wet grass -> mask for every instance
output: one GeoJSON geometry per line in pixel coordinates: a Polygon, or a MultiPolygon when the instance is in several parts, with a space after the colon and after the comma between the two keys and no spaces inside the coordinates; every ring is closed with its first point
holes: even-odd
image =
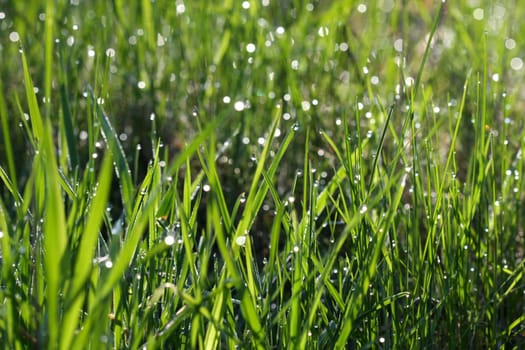
{"type": "Polygon", "coordinates": [[[447,3],[424,1],[403,5],[397,2],[277,1],[209,3],[173,1],[104,1],[28,4],[0,1],[0,51],[5,58],[0,68],[0,269],[0,342],[13,349],[34,348],[314,348],[519,348],[525,346],[524,211],[522,84],[524,68],[519,40],[525,32],[521,11],[513,1],[486,4],[474,1],[447,3]]]}

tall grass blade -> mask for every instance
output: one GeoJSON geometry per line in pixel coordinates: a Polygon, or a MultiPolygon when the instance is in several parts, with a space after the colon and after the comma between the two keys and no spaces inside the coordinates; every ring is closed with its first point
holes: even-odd
{"type": "Polygon", "coordinates": [[[118,138],[118,135],[114,129],[109,119],[96,99],[93,91],[89,86],[89,92],[92,104],[94,108],[102,129],[102,133],[105,139],[113,158],[115,170],[117,176],[121,187],[122,203],[125,210],[127,220],[131,220],[134,200],[135,195],[135,191],[130,170],[121,144],[118,138]]]}
{"type": "Polygon", "coordinates": [[[85,228],[81,236],[78,250],[78,254],[75,259],[75,264],[73,278],[67,291],[65,305],[69,306],[64,314],[64,324],[59,346],[64,349],[68,349],[74,336],[79,319],[78,311],[80,310],[85,298],[85,292],[89,287],[88,282],[93,269],[93,264],[89,264],[94,260],[96,246],[100,237],[100,229],[106,209],[107,202],[111,186],[112,172],[112,160],[111,155],[107,155],[104,160],[101,168],[98,182],[96,192],[88,211],[85,228]]]}

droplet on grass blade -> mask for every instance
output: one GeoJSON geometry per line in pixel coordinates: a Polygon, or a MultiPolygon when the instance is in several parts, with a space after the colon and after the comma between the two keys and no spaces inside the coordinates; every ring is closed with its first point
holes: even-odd
{"type": "Polygon", "coordinates": [[[244,110],[245,108],[245,103],[242,101],[236,101],[234,105],[234,109],[239,112],[244,110]]]}
{"type": "Polygon", "coordinates": [[[254,53],[256,50],[256,45],[252,43],[248,43],[246,46],[246,51],[249,53],[254,53]]]}
{"type": "Polygon", "coordinates": [[[175,242],[175,237],[173,235],[169,234],[165,237],[164,241],[166,245],[170,246],[174,244],[175,242]]]}
{"type": "Polygon", "coordinates": [[[246,235],[242,235],[238,237],[237,237],[235,241],[237,245],[241,246],[245,246],[247,238],[247,236],[246,235]]]}

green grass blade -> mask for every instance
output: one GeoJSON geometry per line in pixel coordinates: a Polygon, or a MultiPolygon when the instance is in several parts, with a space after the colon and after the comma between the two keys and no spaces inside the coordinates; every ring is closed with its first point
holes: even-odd
{"type": "Polygon", "coordinates": [[[84,293],[81,291],[86,289],[86,285],[90,277],[93,265],[88,263],[93,261],[95,250],[100,234],[100,227],[105,213],[111,185],[112,176],[112,160],[110,155],[105,157],[100,172],[99,179],[95,196],[89,210],[84,231],[82,234],[78,251],[75,263],[74,276],[70,287],[66,296],[66,305],[71,305],[64,314],[64,326],[60,341],[60,347],[64,349],[70,348],[70,344],[75,333],[76,327],[79,321],[78,308],[83,301],[84,293]]]}
{"type": "Polygon", "coordinates": [[[60,322],[61,296],[62,292],[64,271],[67,271],[70,265],[66,252],[68,237],[66,226],[66,221],[64,203],[56,161],[50,128],[48,126],[46,134],[41,141],[43,142],[42,157],[39,159],[42,163],[42,169],[45,173],[45,206],[44,229],[43,227],[45,256],[44,260],[46,283],[46,301],[48,320],[47,318],[49,337],[48,345],[51,347],[56,347],[59,341],[61,332],[60,322]]]}
{"type": "Polygon", "coordinates": [[[101,126],[103,135],[113,158],[115,170],[117,176],[121,187],[122,203],[126,213],[126,219],[130,220],[132,216],[132,212],[135,194],[135,191],[130,170],[126,158],[124,151],[116,133],[108,117],[104,112],[101,106],[97,102],[92,89],[90,87],[89,91],[92,103],[101,126]]]}
{"type": "Polygon", "coordinates": [[[34,90],[34,86],[30,75],[26,57],[24,50],[21,53],[25,87],[27,101],[29,110],[29,114],[31,119],[31,128],[33,136],[37,141],[41,141],[45,136],[44,126],[36,97],[34,90]]]}
{"type": "Polygon", "coordinates": [[[7,161],[7,167],[9,176],[13,181],[14,188],[18,188],[16,171],[15,168],[15,159],[13,151],[11,134],[10,133],[11,128],[8,125],[8,115],[6,103],[2,91],[4,90],[2,81],[0,79],[0,124],[2,128],[3,141],[5,146],[5,154],[7,161]]]}

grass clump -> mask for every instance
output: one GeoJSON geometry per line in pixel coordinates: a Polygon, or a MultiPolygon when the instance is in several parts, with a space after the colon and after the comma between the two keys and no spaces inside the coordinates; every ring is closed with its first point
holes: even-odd
{"type": "Polygon", "coordinates": [[[524,66],[514,38],[521,36],[520,10],[503,4],[480,5],[470,1],[407,4],[316,1],[304,4],[299,1],[225,3],[144,1],[130,3],[98,1],[22,5],[0,1],[0,52],[11,59],[0,67],[0,126],[0,253],[0,342],[11,348],[312,348],[521,348],[525,343],[523,235],[523,121],[518,117],[522,106],[518,89],[524,66]]]}

